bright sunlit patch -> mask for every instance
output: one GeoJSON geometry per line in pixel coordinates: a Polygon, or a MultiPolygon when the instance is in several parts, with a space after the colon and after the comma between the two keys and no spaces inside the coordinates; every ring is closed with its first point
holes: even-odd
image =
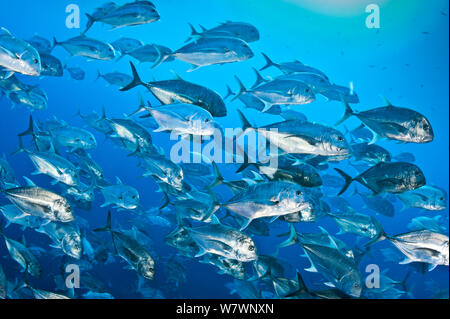
{"type": "Polygon", "coordinates": [[[372,4],[376,4],[380,6],[385,4],[390,0],[284,0],[284,1],[296,4],[306,9],[317,12],[321,14],[329,15],[334,16],[356,16],[365,14],[365,9],[367,5],[372,4]]]}

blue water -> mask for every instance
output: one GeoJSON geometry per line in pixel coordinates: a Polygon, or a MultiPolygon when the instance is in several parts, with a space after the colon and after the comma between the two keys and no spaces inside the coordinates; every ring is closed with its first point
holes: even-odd
{"type": "MultiPolygon", "coordinates": [[[[224,95],[227,83],[236,91],[235,74],[247,85],[253,84],[254,77],[251,67],[263,67],[264,60],[260,53],[265,51],[275,62],[298,60],[324,71],[333,83],[348,86],[351,81],[361,101],[353,108],[363,110],[382,105],[381,93],[395,105],[409,107],[422,113],[431,121],[435,135],[434,142],[426,144],[400,144],[390,141],[378,142],[393,154],[412,152],[430,184],[449,190],[448,68],[448,1],[380,1],[246,0],[200,0],[192,1],[170,0],[154,0],[162,20],[151,24],[108,31],[110,27],[94,24],[88,36],[111,42],[123,36],[139,39],[146,43],[157,43],[174,49],[181,47],[190,32],[188,23],[212,27],[225,20],[249,22],[257,27],[261,36],[260,40],[250,44],[256,56],[247,61],[219,66],[210,66],[188,73],[189,65],[181,61],[165,63],[152,70],[149,63],[138,65],[140,75],[145,81],[171,79],[173,69],[186,80],[206,86],[224,95]],[[363,8],[370,3],[380,4],[381,29],[368,29],[365,24],[366,14],[363,8]]],[[[154,99],[143,87],[122,93],[115,87],[107,87],[103,80],[94,81],[98,70],[104,72],[117,70],[129,74],[129,57],[117,61],[88,61],[81,57],[71,57],[59,46],[51,53],[71,66],[78,66],[86,70],[86,80],[74,81],[66,74],[61,78],[48,77],[40,79],[19,76],[24,83],[39,84],[49,97],[48,110],[32,112],[35,120],[46,120],[55,116],[75,126],[83,127],[83,121],[74,115],[79,108],[83,114],[95,110],[99,113],[103,104],[108,117],[117,118],[136,109],[138,92],[156,104],[154,99]]],[[[82,30],[65,28],[66,6],[71,3],[79,4],[82,15],[82,29],[87,21],[83,14],[92,12],[104,1],[21,1],[0,3],[0,24],[17,37],[27,39],[36,34],[50,39],[54,36],[61,41],[78,35],[82,30]]],[[[233,280],[229,276],[217,274],[213,267],[189,259],[184,262],[186,280],[176,292],[167,289],[164,259],[177,251],[163,243],[166,231],[156,228],[148,230],[154,242],[154,250],[159,257],[156,279],[150,286],[160,289],[170,298],[231,298],[224,284],[233,280]]],[[[101,165],[107,178],[113,182],[116,176],[139,191],[142,205],[147,208],[157,207],[162,200],[152,179],[139,178],[142,172],[136,167],[137,161],[92,130],[100,144],[90,154],[101,165]]],[[[17,134],[26,128],[30,110],[20,107],[12,109],[9,100],[0,97],[0,151],[8,155],[17,148],[17,134]]],[[[124,263],[116,259],[115,264],[95,265],[91,273],[108,285],[110,293],[117,298],[139,297],[131,287],[137,278],[133,271],[123,269],[124,263]]],[[[387,234],[394,234],[408,231],[407,225],[412,218],[423,215],[431,217],[439,213],[448,229],[448,210],[434,213],[411,209],[401,212],[398,200],[395,218],[377,216],[387,234]]],[[[332,126],[342,114],[344,108],[340,102],[327,102],[320,97],[314,103],[298,107],[310,120],[332,126]]],[[[435,282],[440,289],[448,289],[449,276],[448,267],[440,266],[425,275],[414,273],[411,281],[416,283],[413,293],[416,298],[427,298],[439,290],[426,291],[426,282],[435,282]]],[[[360,268],[363,273],[367,264],[376,263],[394,279],[401,280],[409,267],[386,262],[376,254],[363,260],[360,268]]],[[[108,208],[98,207],[104,202],[99,192],[91,211],[75,211],[78,215],[88,220],[92,228],[103,226],[108,208]]],[[[53,276],[60,269],[45,255],[39,258],[44,267],[43,279],[30,279],[35,287],[50,290],[54,289],[53,276]]],[[[285,225],[274,227],[270,238],[254,237],[260,253],[271,254],[281,239],[273,236],[287,230],[285,225]]],[[[298,270],[309,266],[307,260],[300,257],[301,248],[293,246],[281,250],[279,256],[298,270]]],[[[22,154],[8,158],[17,176],[29,176],[34,169],[28,157],[22,154]]],[[[11,260],[2,241],[0,248],[1,263],[9,279],[22,278],[18,265],[11,260]]],[[[225,127],[236,127],[238,120],[236,109],[243,107],[239,101],[227,102],[228,116],[217,120],[225,127]]],[[[315,232],[320,224],[332,234],[339,232],[336,224],[327,217],[314,224],[300,224],[298,230],[315,232]]],[[[26,229],[25,235],[29,243],[49,249],[47,236],[26,229]]],[[[249,110],[245,112],[255,125],[273,122],[279,118],[249,110]]],[[[153,133],[154,144],[161,146],[168,152],[172,143],[166,134],[153,133]]],[[[364,213],[361,200],[347,192],[346,197],[357,211],[364,213]]],[[[4,231],[8,237],[19,239],[23,231],[14,225],[4,231]]],[[[41,186],[50,188],[50,178],[34,175],[33,180],[41,186]]],[[[304,277],[308,286],[320,280],[320,275],[306,273],[304,277]]],[[[126,220],[129,212],[113,213],[114,224],[126,220]]],[[[226,177],[232,178],[235,167],[220,165],[226,177]]],[[[350,247],[358,237],[351,235],[339,235],[350,247]]],[[[267,76],[276,76],[281,73],[273,67],[262,73],[267,76]]],[[[352,129],[360,124],[358,119],[351,119],[345,124],[352,129]]],[[[376,245],[376,250],[391,246],[387,241],[376,245]]],[[[8,203],[4,196],[1,203],[8,203]]]]}

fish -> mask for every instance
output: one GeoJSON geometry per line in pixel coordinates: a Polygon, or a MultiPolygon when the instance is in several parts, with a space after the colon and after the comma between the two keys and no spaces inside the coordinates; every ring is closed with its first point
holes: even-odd
{"type": "Polygon", "coordinates": [[[58,42],[55,37],[53,40],[53,47],[58,46],[62,46],[67,52],[73,56],[80,56],[92,59],[101,60],[114,60],[116,53],[113,47],[108,43],[103,42],[99,40],[87,37],[84,34],[79,36],[72,38],[62,42],[58,42]]]}
{"type": "Polygon", "coordinates": [[[258,163],[249,163],[248,155],[244,162],[236,172],[240,172],[251,165],[256,166],[259,170],[260,173],[266,176],[271,180],[278,180],[294,182],[305,187],[317,187],[322,185],[322,180],[318,172],[312,165],[302,162],[289,154],[285,155],[277,156],[277,166],[273,167],[270,165],[265,165],[258,163]]]}
{"type": "Polygon", "coordinates": [[[92,133],[84,129],[72,126],[67,125],[63,125],[49,131],[51,135],[54,139],[57,145],[64,147],[69,148],[70,152],[73,152],[79,149],[83,149],[87,150],[97,148],[97,143],[95,138],[92,133]]]}
{"type": "Polygon", "coordinates": [[[302,105],[312,103],[315,99],[315,95],[311,88],[302,82],[291,80],[275,80],[261,85],[248,91],[243,85],[239,78],[235,77],[240,87],[240,92],[231,100],[233,100],[244,94],[250,94],[259,99],[264,105],[263,113],[270,109],[274,105],[302,105]]]}
{"type": "Polygon", "coordinates": [[[137,49],[143,46],[144,46],[143,42],[139,40],[132,38],[123,37],[110,43],[112,45],[116,52],[120,52],[120,54],[124,55],[137,49]]]}
{"type": "Polygon", "coordinates": [[[440,221],[442,217],[443,216],[437,215],[433,217],[432,218],[425,216],[414,217],[408,225],[408,228],[413,231],[420,230],[428,230],[432,232],[439,233],[445,233],[447,229],[446,228],[440,221]]]}
{"type": "Polygon", "coordinates": [[[12,185],[12,186],[16,185],[16,179],[14,171],[7,159],[4,153],[0,159],[0,182],[5,185],[12,185]]]}
{"type": "Polygon", "coordinates": [[[285,109],[281,110],[280,116],[286,120],[300,120],[307,121],[307,116],[302,113],[294,110],[288,109],[285,109]]]}
{"type": "Polygon", "coordinates": [[[378,239],[385,236],[384,230],[378,220],[377,220],[372,216],[367,215],[354,212],[347,213],[328,213],[329,216],[333,217],[334,220],[338,225],[341,231],[337,234],[350,233],[355,234],[359,236],[368,238],[374,241],[378,241],[378,239]]]}
{"type": "Polygon", "coordinates": [[[149,154],[143,158],[144,160],[143,169],[144,167],[144,177],[151,176],[160,181],[179,191],[186,190],[183,182],[184,178],[183,170],[180,166],[164,156],[165,155],[155,154],[153,155],[149,154]]]}
{"type": "Polygon", "coordinates": [[[326,215],[330,210],[329,206],[322,200],[311,194],[309,194],[310,198],[310,202],[307,207],[299,211],[285,215],[281,216],[281,220],[289,223],[310,222],[314,222],[321,218],[326,216],[326,215]]]}
{"type": "Polygon", "coordinates": [[[363,142],[361,143],[351,144],[352,153],[353,157],[356,161],[363,161],[371,163],[386,162],[391,162],[391,154],[384,148],[378,145],[374,144],[370,144],[363,142]]]}
{"type": "Polygon", "coordinates": [[[176,104],[171,104],[158,107],[151,107],[151,105],[145,108],[149,116],[153,117],[159,126],[159,127],[152,132],[158,132],[169,131],[178,135],[186,136],[188,135],[205,136],[209,136],[214,134],[217,126],[214,121],[212,115],[206,110],[198,106],[190,104],[178,103],[176,104]]]}
{"type": "Polygon", "coordinates": [[[350,117],[354,115],[366,125],[373,133],[373,137],[371,145],[381,138],[385,138],[395,140],[406,143],[426,143],[430,142],[435,138],[431,124],[425,116],[418,112],[408,108],[394,106],[386,99],[386,106],[380,107],[357,113],[352,110],[347,102],[344,101],[345,109],[344,115],[337,125],[343,122],[350,117]]]}
{"type": "Polygon", "coordinates": [[[331,84],[328,79],[319,74],[315,73],[305,72],[300,73],[295,73],[287,74],[277,77],[276,80],[284,80],[297,81],[301,82],[305,84],[311,88],[315,94],[321,94],[324,92],[329,92],[331,84]]]}
{"type": "Polygon", "coordinates": [[[246,108],[252,108],[256,110],[261,112],[266,108],[265,113],[275,115],[280,115],[282,112],[281,107],[278,105],[273,105],[271,106],[267,109],[266,105],[262,100],[255,96],[251,94],[242,94],[237,97],[243,104],[244,104],[246,108]]]}
{"type": "Polygon", "coordinates": [[[30,44],[30,45],[36,49],[39,53],[41,56],[44,52],[46,54],[50,54],[52,50],[52,45],[51,41],[46,38],[43,37],[36,34],[33,37],[26,41],[30,44]]]}
{"type": "Polygon", "coordinates": [[[83,176],[83,172],[85,178],[90,178],[94,177],[96,180],[96,184],[100,184],[104,179],[104,175],[102,167],[96,162],[92,158],[85,150],[79,149],[72,153],[77,159],[77,164],[80,169],[79,173],[83,176]]]}
{"type": "Polygon", "coordinates": [[[449,240],[448,236],[439,233],[435,233],[428,230],[421,230],[419,231],[414,231],[393,236],[387,236],[386,238],[398,248],[406,257],[400,264],[407,264],[413,262],[423,262],[429,264],[429,271],[433,270],[436,266],[440,265],[449,266],[449,240]]]}
{"type": "Polygon", "coordinates": [[[141,25],[151,23],[159,20],[160,17],[153,2],[141,0],[139,1],[130,2],[120,6],[113,3],[106,8],[97,9],[93,15],[87,14],[88,20],[84,33],[88,31],[94,23],[99,22],[110,25],[114,29],[129,26],[141,25]]]}
{"type": "Polygon", "coordinates": [[[101,205],[101,207],[106,207],[112,205],[120,209],[131,210],[136,210],[139,206],[139,194],[137,190],[131,186],[123,184],[121,180],[116,176],[116,184],[107,186],[100,186],[100,190],[105,200],[104,204],[101,205]]]}
{"type": "Polygon", "coordinates": [[[213,91],[205,87],[179,79],[160,81],[149,82],[147,83],[142,82],[133,63],[131,61],[130,63],[133,75],[133,81],[125,87],[120,90],[123,91],[127,91],[137,86],[142,85],[146,87],[162,104],[172,104],[175,100],[182,103],[194,104],[203,108],[209,112],[214,117],[222,117],[226,116],[227,112],[225,105],[221,97],[213,91]]]}
{"type": "Polygon", "coordinates": [[[445,210],[447,207],[447,194],[444,190],[440,188],[435,186],[425,185],[425,186],[396,195],[402,202],[404,206],[403,210],[409,207],[419,208],[431,211],[436,211],[445,210]]]}
{"type": "Polygon", "coordinates": [[[147,153],[154,150],[152,139],[151,135],[146,129],[136,122],[130,119],[109,119],[108,122],[110,124],[111,132],[110,136],[115,140],[119,140],[119,146],[121,143],[124,149],[134,152],[131,154],[147,153]]]}
{"type": "Polygon", "coordinates": [[[322,77],[328,81],[328,77],[323,72],[313,67],[308,66],[297,60],[290,62],[276,63],[271,60],[266,54],[262,53],[263,56],[267,64],[260,69],[261,71],[270,67],[273,66],[277,68],[285,74],[300,73],[311,73],[316,74],[322,77]]]}
{"type": "Polygon", "coordinates": [[[332,248],[336,248],[340,251],[346,256],[353,259],[355,258],[354,252],[342,241],[329,234],[323,227],[319,226],[320,232],[318,233],[298,233],[293,224],[291,223],[289,226],[289,232],[285,234],[276,235],[279,237],[286,235],[290,236],[283,242],[278,245],[279,248],[287,247],[292,245],[301,243],[310,244],[328,247],[332,248]]]}
{"type": "Polygon", "coordinates": [[[271,182],[259,183],[250,186],[242,192],[236,195],[229,200],[219,205],[237,214],[247,218],[247,222],[241,227],[241,230],[245,229],[252,220],[263,217],[270,217],[274,218],[296,212],[308,209],[312,205],[311,200],[301,187],[294,183],[288,182],[281,181],[277,182],[271,182]]]}
{"type": "Polygon", "coordinates": [[[25,186],[2,190],[6,197],[20,210],[25,214],[35,216],[52,221],[64,222],[70,222],[74,220],[72,209],[66,199],[60,195],[48,190],[37,186],[31,181],[31,180],[27,179],[29,186],[25,186]]]}
{"type": "Polygon", "coordinates": [[[237,110],[243,124],[243,131],[253,130],[262,135],[268,140],[287,153],[296,154],[310,154],[328,156],[345,156],[350,155],[350,147],[343,134],[337,130],[317,123],[307,122],[300,120],[290,120],[263,126],[259,128],[255,128],[250,124],[241,111],[237,110]]]}
{"type": "Polygon", "coordinates": [[[80,231],[77,226],[71,223],[63,223],[65,224],[51,222],[44,225],[41,225],[40,228],[36,229],[37,232],[45,234],[50,237],[53,242],[50,246],[53,248],[61,249],[67,255],[76,259],[80,259],[82,254],[82,240],[80,235],[80,231]]]}
{"type": "Polygon", "coordinates": [[[193,228],[180,226],[187,231],[188,235],[193,239],[200,249],[196,256],[199,257],[209,253],[215,254],[226,258],[244,262],[254,261],[257,257],[257,249],[254,242],[250,237],[239,231],[228,226],[221,224],[217,218],[213,215],[213,220],[211,223],[193,228]]]}
{"type": "Polygon", "coordinates": [[[247,43],[237,38],[230,38],[224,37],[222,38],[200,38],[176,50],[171,53],[165,54],[160,53],[159,58],[155,63],[153,67],[156,67],[170,57],[174,57],[178,59],[191,64],[193,67],[186,72],[190,72],[202,67],[211,65],[231,63],[244,61],[250,59],[255,55],[247,43]]]}
{"type": "Polygon", "coordinates": [[[364,208],[367,208],[374,211],[379,214],[389,217],[393,217],[395,214],[395,208],[391,201],[386,197],[381,195],[371,196],[371,194],[366,193],[361,193],[355,188],[354,194],[358,194],[364,203],[365,204],[364,208]]]}
{"type": "Polygon", "coordinates": [[[410,162],[415,162],[415,158],[414,154],[407,152],[403,152],[394,156],[393,159],[397,161],[410,162]]]}
{"type": "Polygon", "coordinates": [[[31,289],[36,300],[37,299],[72,299],[64,295],[40,289],[34,288],[28,285],[26,286],[31,289]]]}
{"type": "Polygon", "coordinates": [[[3,235],[6,245],[6,247],[12,259],[18,263],[22,268],[26,272],[35,277],[40,278],[42,274],[42,267],[39,261],[33,254],[26,246],[26,243],[22,243],[18,241],[11,239],[7,237],[3,234],[2,230],[0,230],[0,235],[3,235]]]}
{"type": "Polygon", "coordinates": [[[67,65],[64,65],[64,69],[68,71],[72,79],[78,80],[79,81],[84,80],[85,76],[85,71],[82,69],[78,67],[67,67],[67,65]]]}
{"type": "MultiPolygon", "coordinates": [[[[353,138],[355,142],[367,142],[367,143],[371,142],[373,138],[373,134],[371,130],[367,128],[364,124],[362,124],[357,127],[353,129],[350,131],[346,128],[345,127],[346,133],[347,134],[348,134],[353,138]]],[[[409,162],[411,161],[406,161],[409,162]]]]}
{"type": "Polygon", "coordinates": [[[237,38],[249,43],[257,41],[260,37],[258,29],[254,26],[248,23],[244,22],[240,22],[226,21],[213,28],[209,29],[202,28],[201,32],[196,31],[194,27],[190,24],[191,31],[191,35],[185,42],[201,38],[212,38],[221,37],[219,38],[228,37],[237,38]]]}
{"type": "Polygon", "coordinates": [[[31,76],[39,76],[41,72],[41,59],[37,50],[31,45],[25,41],[13,36],[9,31],[2,27],[0,31],[0,67],[4,68],[11,73],[19,73],[31,76]]]}
{"type": "Polygon", "coordinates": [[[328,280],[329,280],[328,286],[337,288],[346,294],[353,297],[359,298],[362,291],[362,276],[353,259],[346,256],[337,248],[311,244],[301,243],[300,244],[311,263],[311,267],[307,270],[313,272],[318,272],[328,280]]]}
{"type": "Polygon", "coordinates": [[[177,249],[179,254],[183,256],[190,257],[192,258],[196,256],[200,253],[201,249],[194,239],[189,235],[188,231],[184,228],[180,228],[178,227],[166,236],[164,242],[168,245],[177,249]]]}
{"type": "Polygon", "coordinates": [[[119,72],[113,72],[101,74],[99,70],[98,72],[97,79],[101,78],[103,79],[111,85],[115,85],[121,87],[125,86],[128,83],[133,79],[127,74],[126,74],[119,72]]]}
{"type": "Polygon", "coordinates": [[[335,84],[331,84],[319,93],[322,95],[328,100],[339,101],[344,101],[347,103],[359,103],[359,98],[356,92],[354,92],[351,88],[347,88],[347,87],[335,84]]]}
{"type": "Polygon", "coordinates": [[[32,175],[43,174],[48,175],[54,179],[54,183],[60,182],[70,186],[76,186],[79,182],[79,178],[77,169],[74,164],[65,158],[55,153],[51,152],[33,152],[25,149],[22,144],[22,140],[20,137],[19,142],[20,146],[19,147],[18,152],[25,152],[28,156],[37,170],[32,175]]]}
{"type": "Polygon", "coordinates": [[[213,254],[207,254],[198,262],[212,265],[218,268],[218,274],[226,274],[231,276],[237,279],[243,280],[245,277],[245,269],[243,263],[239,261],[225,258],[221,256],[213,254]]]}
{"type": "Polygon", "coordinates": [[[60,60],[52,55],[45,53],[40,53],[41,63],[41,71],[40,76],[50,76],[59,77],[63,76],[63,66],[60,60]]]}
{"type": "Polygon", "coordinates": [[[48,99],[46,93],[41,89],[36,87],[34,88],[30,88],[26,90],[11,92],[8,97],[15,105],[22,105],[32,110],[43,110],[47,109],[48,103],[48,99]]]}
{"type": "Polygon", "coordinates": [[[111,224],[111,213],[108,212],[106,225],[102,228],[93,229],[96,232],[109,232],[111,235],[115,253],[127,262],[139,275],[148,280],[153,280],[155,276],[155,261],[146,249],[134,238],[119,230],[113,230],[111,224]]]}
{"type": "Polygon", "coordinates": [[[108,135],[112,133],[112,130],[109,122],[106,116],[106,112],[104,107],[102,107],[102,111],[100,115],[94,110],[93,112],[86,114],[82,114],[80,109],[77,111],[76,116],[78,116],[84,121],[86,125],[104,134],[108,135]]]}
{"type": "Polygon", "coordinates": [[[162,57],[167,57],[163,62],[169,62],[175,59],[173,56],[169,56],[173,53],[171,49],[165,46],[156,44],[147,44],[139,47],[131,51],[128,51],[126,54],[136,59],[142,63],[147,62],[156,63],[162,57]]]}
{"type": "Polygon", "coordinates": [[[421,169],[414,164],[403,162],[380,162],[353,178],[348,175],[348,174],[337,168],[334,169],[344,178],[345,183],[338,195],[338,196],[344,193],[353,181],[356,181],[368,188],[372,191],[374,195],[385,192],[392,193],[400,193],[411,190],[417,189],[426,184],[426,179],[421,169]]]}
{"type": "Polygon", "coordinates": [[[12,204],[0,206],[0,211],[3,215],[7,222],[6,227],[10,224],[14,224],[21,225],[22,229],[31,228],[38,228],[42,222],[41,218],[34,216],[25,214],[14,205],[12,204]]]}

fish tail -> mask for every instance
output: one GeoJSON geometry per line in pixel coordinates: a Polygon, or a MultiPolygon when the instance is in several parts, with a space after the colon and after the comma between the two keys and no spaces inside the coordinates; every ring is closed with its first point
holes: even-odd
{"type": "Polygon", "coordinates": [[[337,168],[334,169],[345,179],[345,183],[341,190],[338,194],[337,196],[339,196],[343,194],[348,188],[353,181],[354,179],[346,173],[343,171],[337,168]]]}
{"type": "Polygon", "coordinates": [[[106,106],[102,105],[102,112],[101,119],[104,120],[107,118],[106,115],[105,107],[106,106]]]}
{"type": "Polygon", "coordinates": [[[296,273],[297,277],[298,289],[283,296],[285,298],[293,297],[298,296],[302,294],[308,294],[310,293],[299,271],[297,269],[296,273]]]}
{"type": "Polygon", "coordinates": [[[236,75],[235,78],[238,83],[239,87],[239,91],[231,100],[231,102],[237,99],[238,97],[247,92],[247,91],[245,87],[241,81],[236,75]]]}
{"type": "Polygon", "coordinates": [[[384,240],[389,239],[389,238],[383,230],[379,235],[365,244],[364,246],[368,251],[371,247],[371,246],[379,242],[384,240]]]}
{"type": "Polygon", "coordinates": [[[223,98],[224,100],[231,96],[236,95],[236,92],[235,94],[227,84],[227,92],[224,98],[223,98]]]}
{"type": "Polygon", "coordinates": [[[256,80],[252,87],[251,87],[252,89],[258,86],[262,83],[268,82],[268,80],[264,79],[257,69],[253,67],[253,70],[256,76],[256,80]]]}
{"type": "Polygon", "coordinates": [[[29,121],[29,125],[27,129],[23,132],[18,134],[19,138],[20,137],[28,135],[34,135],[34,125],[32,116],[30,114],[29,121]]]}
{"type": "Polygon", "coordinates": [[[348,102],[346,102],[342,96],[341,94],[341,99],[344,104],[345,107],[345,111],[343,117],[337,122],[336,122],[335,126],[339,125],[345,121],[350,117],[356,113],[351,109],[351,108],[348,102]]]}
{"type": "Polygon", "coordinates": [[[222,175],[221,174],[219,169],[217,165],[213,160],[212,162],[214,177],[214,178],[213,182],[206,188],[210,189],[221,184],[225,181],[222,175]]]}
{"type": "Polygon", "coordinates": [[[158,54],[158,58],[157,59],[151,68],[153,69],[154,68],[158,66],[169,58],[172,54],[173,53],[167,54],[163,54],[157,45],[154,45],[154,47],[158,54]]]}
{"type": "Polygon", "coordinates": [[[11,153],[11,156],[15,155],[19,153],[26,152],[26,148],[25,150],[23,143],[22,136],[19,136],[19,145],[17,149],[11,153]]]}
{"type": "Polygon", "coordinates": [[[275,63],[264,53],[262,53],[263,56],[266,62],[266,66],[265,64],[260,70],[261,71],[268,68],[272,66],[277,66],[279,65],[275,63]]]}
{"type": "Polygon", "coordinates": [[[166,207],[170,204],[171,204],[171,203],[170,199],[166,192],[163,192],[163,198],[164,202],[162,204],[158,209],[159,210],[161,210],[166,207]]]}
{"type": "Polygon", "coordinates": [[[98,69],[97,71],[97,76],[95,80],[96,82],[100,77],[101,79],[102,75],[98,69]]]}
{"type": "Polygon", "coordinates": [[[55,37],[53,37],[52,49],[56,46],[61,44],[61,43],[57,41],[55,37]]]}
{"type": "Polygon", "coordinates": [[[86,14],[86,15],[88,19],[88,21],[85,29],[82,34],[85,34],[92,26],[95,22],[96,21],[94,17],[89,14],[86,14]]]}
{"type": "Polygon", "coordinates": [[[398,281],[398,285],[400,285],[405,292],[405,293],[409,291],[407,283],[409,278],[411,274],[411,270],[410,269],[406,275],[405,275],[404,279],[399,282],[398,281]]]}
{"type": "Polygon", "coordinates": [[[131,83],[130,83],[126,86],[120,89],[120,91],[127,91],[137,86],[145,84],[141,81],[141,80],[134,64],[130,61],[131,70],[132,70],[133,79],[131,83]]]}
{"type": "Polygon", "coordinates": [[[278,248],[281,248],[290,246],[299,242],[297,232],[293,224],[291,223],[290,222],[289,227],[290,229],[288,233],[286,233],[278,235],[280,238],[280,236],[289,235],[289,237],[283,242],[278,245],[278,248]]]}
{"type": "Polygon", "coordinates": [[[139,94],[139,104],[136,110],[131,113],[127,115],[127,117],[131,117],[132,116],[140,113],[147,110],[148,112],[149,113],[139,117],[142,118],[152,117],[150,111],[152,107],[152,106],[148,100],[147,102],[148,106],[145,106],[145,104],[141,94],[139,94]]]}
{"type": "Polygon", "coordinates": [[[200,36],[200,33],[199,32],[195,30],[194,26],[190,23],[189,24],[191,31],[191,35],[186,39],[185,43],[189,42],[191,40],[196,38],[200,36]]]}
{"type": "Polygon", "coordinates": [[[250,162],[248,155],[244,150],[243,152],[244,160],[242,165],[237,169],[235,173],[239,173],[245,170],[246,168],[251,166],[252,165],[256,165],[256,163],[254,163],[250,162]]]}
{"type": "Polygon", "coordinates": [[[106,224],[104,227],[94,229],[93,231],[96,232],[110,232],[112,231],[111,222],[111,213],[109,210],[108,212],[106,224]]]}
{"type": "Polygon", "coordinates": [[[244,115],[241,110],[238,109],[237,111],[240,119],[242,123],[242,127],[243,131],[245,131],[250,128],[252,128],[252,126],[249,121],[248,121],[244,115]]]}
{"type": "Polygon", "coordinates": [[[81,111],[79,107],[77,111],[73,116],[74,117],[78,117],[83,118],[83,114],[82,116],[81,111]]]}

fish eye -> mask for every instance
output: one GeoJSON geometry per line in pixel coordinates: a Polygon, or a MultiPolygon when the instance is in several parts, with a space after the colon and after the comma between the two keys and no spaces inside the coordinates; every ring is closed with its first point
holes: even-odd
{"type": "Polygon", "coordinates": [[[33,61],[36,65],[38,62],[38,61],[35,57],[35,59],[33,59],[33,61]]]}
{"type": "Polygon", "coordinates": [[[443,201],[444,199],[444,197],[440,197],[440,200],[443,201]]]}
{"type": "Polygon", "coordinates": [[[341,136],[339,136],[337,137],[338,141],[343,141],[343,137],[341,136]]]}
{"type": "Polygon", "coordinates": [[[301,194],[301,191],[297,191],[296,194],[298,196],[302,195],[301,194]]]}
{"type": "Polygon", "coordinates": [[[428,130],[429,128],[429,126],[426,122],[423,126],[424,131],[425,130],[428,130]]]}
{"type": "Polygon", "coordinates": [[[248,246],[248,250],[250,251],[254,251],[255,247],[253,245],[249,245],[251,246],[248,246]]]}

